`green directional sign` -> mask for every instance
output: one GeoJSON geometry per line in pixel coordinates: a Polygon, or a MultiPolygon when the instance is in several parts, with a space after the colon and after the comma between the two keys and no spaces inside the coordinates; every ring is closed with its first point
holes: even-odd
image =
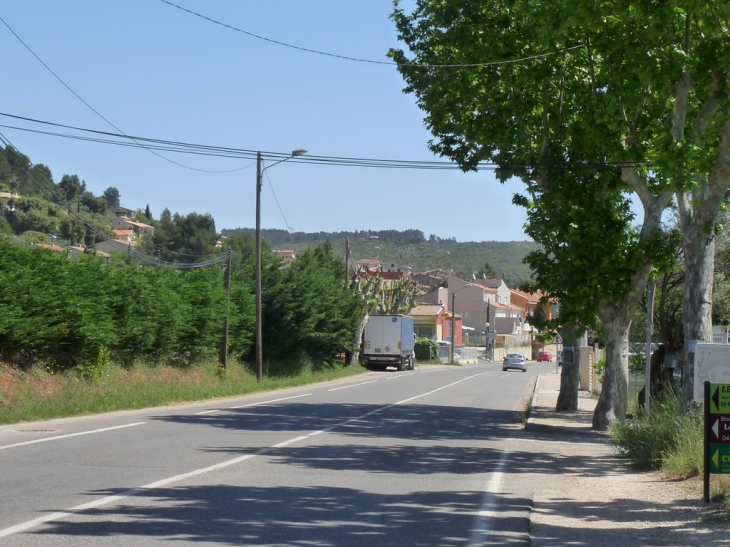
{"type": "Polygon", "coordinates": [[[730,384],[711,384],[710,389],[710,413],[715,414],[730,414],[730,384]]]}
{"type": "Polygon", "coordinates": [[[710,472],[714,474],[725,474],[730,473],[730,444],[710,444],[710,472]]]}

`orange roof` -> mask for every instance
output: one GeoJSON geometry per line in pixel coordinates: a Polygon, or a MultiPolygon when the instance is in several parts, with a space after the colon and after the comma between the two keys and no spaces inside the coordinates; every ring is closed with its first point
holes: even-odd
{"type": "Polygon", "coordinates": [[[133,234],[134,233],[133,230],[127,230],[115,229],[114,232],[117,236],[128,236],[133,234]]]}
{"type": "Polygon", "coordinates": [[[445,311],[444,307],[440,304],[419,304],[414,308],[410,311],[408,315],[413,316],[437,316],[441,313],[445,311]]]}
{"type": "Polygon", "coordinates": [[[38,244],[35,246],[42,248],[58,252],[64,252],[67,250],[63,247],[58,245],[52,244],[38,244]]]}

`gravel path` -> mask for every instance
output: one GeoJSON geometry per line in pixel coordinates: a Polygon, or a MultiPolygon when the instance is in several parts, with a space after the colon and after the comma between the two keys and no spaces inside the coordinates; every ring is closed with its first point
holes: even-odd
{"type": "Polygon", "coordinates": [[[534,451],[551,464],[539,467],[533,480],[535,487],[530,525],[531,545],[543,547],[564,546],[715,546],[730,545],[730,529],[727,514],[718,504],[705,505],[702,501],[701,481],[668,481],[658,472],[634,472],[627,465],[627,461],[616,456],[605,435],[590,431],[592,414],[596,401],[587,394],[581,393],[578,413],[558,413],[554,411],[559,385],[559,375],[548,373],[540,376],[537,383],[527,434],[534,443],[534,451]]]}

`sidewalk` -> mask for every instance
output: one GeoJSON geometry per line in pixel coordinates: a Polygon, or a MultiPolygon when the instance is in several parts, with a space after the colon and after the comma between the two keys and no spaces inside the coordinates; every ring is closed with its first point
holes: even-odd
{"type": "Polygon", "coordinates": [[[530,416],[526,429],[529,438],[549,466],[543,466],[530,478],[535,486],[530,526],[531,547],[580,546],[689,546],[730,545],[730,536],[726,524],[706,518],[712,513],[702,503],[701,491],[695,492],[685,484],[666,480],[658,472],[636,472],[630,469],[626,460],[618,457],[610,445],[608,435],[591,431],[592,415],[597,401],[585,392],[580,392],[578,412],[555,412],[560,383],[560,375],[552,372],[540,374],[536,382],[530,416]]]}

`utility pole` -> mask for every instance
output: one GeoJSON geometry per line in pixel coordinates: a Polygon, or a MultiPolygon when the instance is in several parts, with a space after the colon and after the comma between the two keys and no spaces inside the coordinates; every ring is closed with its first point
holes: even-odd
{"type": "Polygon", "coordinates": [[[262,179],[263,171],[268,168],[288,160],[296,156],[300,156],[308,152],[303,149],[297,149],[292,151],[291,155],[264,167],[262,165],[263,161],[261,151],[257,152],[256,195],[256,229],[255,233],[256,245],[256,324],[255,336],[256,356],[256,376],[258,381],[262,381],[263,373],[262,321],[262,247],[261,224],[261,201],[262,179]]]}
{"type": "Polygon", "coordinates": [[[226,268],[224,274],[224,288],[227,294],[227,306],[226,315],[224,319],[223,331],[219,356],[219,363],[223,369],[227,369],[228,359],[228,349],[229,319],[230,297],[230,286],[232,262],[232,256],[230,253],[226,263],[226,268]]]}
{"type": "Polygon", "coordinates": [[[262,178],[262,155],[260,151],[257,154],[256,195],[256,227],[255,231],[256,245],[256,272],[255,276],[256,310],[256,324],[255,335],[256,357],[256,376],[258,381],[261,381],[263,374],[262,329],[262,297],[261,293],[262,289],[261,240],[261,200],[262,178]]]}

